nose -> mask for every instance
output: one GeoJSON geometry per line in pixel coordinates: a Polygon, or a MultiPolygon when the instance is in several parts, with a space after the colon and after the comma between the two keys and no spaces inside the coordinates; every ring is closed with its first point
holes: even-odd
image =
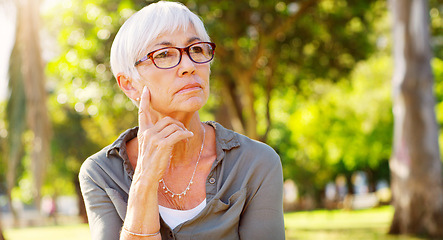
{"type": "Polygon", "coordinates": [[[181,62],[180,60],[179,69],[179,73],[178,71],[179,76],[184,76],[188,74],[194,74],[196,69],[195,66],[196,63],[195,63],[191,60],[189,55],[187,53],[183,52],[181,62]]]}

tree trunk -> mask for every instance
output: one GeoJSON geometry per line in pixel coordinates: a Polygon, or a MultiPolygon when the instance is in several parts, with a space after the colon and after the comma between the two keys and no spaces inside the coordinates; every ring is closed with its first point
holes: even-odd
{"type": "Polygon", "coordinates": [[[75,179],[73,181],[75,188],[78,201],[79,215],[80,216],[83,223],[88,223],[87,214],[85,205],[84,200],[82,195],[79,181],[77,177],[75,177],[75,179]]]}
{"type": "MultiPolygon", "coordinates": [[[[5,240],[3,234],[3,230],[1,222],[0,223],[0,240],[5,240]]],[[[0,210],[0,219],[2,219],[2,214],[0,210]]]]}
{"type": "Polygon", "coordinates": [[[440,155],[438,141],[438,128],[434,111],[435,101],[433,94],[433,78],[430,64],[431,54],[428,26],[428,2],[421,0],[390,0],[393,19],[393,33],[394,59],[395,67],[392,81],[393,91],[394,135],[393,153],[390,160],[390,165],[392,180],[391,185],[395,212],[390,230],[391,234],[403,234],[424,235],[434,237],[443,237],[443,191],[440,155]]]}
{"type": "Polygon", "coordinates": [[[242,134],[245,134],[244,124],[242,122],[242,108],[238,100],[236,99],[235,86],[231,86],[227,83],[223,83],[221,91],[223,96],[222,106],[217,110],[216,117],[217,121],[226,127],[235,131],[242,134]]]}
{"type": "Polygon", "coordinates": [[[3,237],[3,232],[1,226],[0,227],[0,240],[5,240],[4,235],[3,237]]]}
{"type": "MultiPolygon", "coordinates": [[[[306,0],[296,4],[297,10],[285,18],[281,21],[275,21],[270,32],[263,24],[253,21],[249,27],[236,31],[231,35],[232,39],[232,46],[228,47],[224,46],[217,47],[217,57],[219,61],[224,63],[224,71],[216,74],[224,78],[222,82],[223,109],[216,116],[216,120],[235,131],[246,135],[251,138],[263,141],[267,141],[267,135],[271,129],[271,115],[270,110],[271,92],[274,87],[275,80],[281,80],[273,78],[273,73],[275,73],[277,68],[277,64],[283,44],[281,42],[275,43],[278,36],[284,36],[294,27],[294,23],[306,14],[307,10],[316,5],[321,0],[306,0]],[[245,53],[239,43],[242,37],[246,36],[243,31],[247,29],[255,29],[258,33],[258,41],[245,53]],[[255,105],[258,98],[256,88],[264,89],[266,95],[265,100],[261,103],[266,105],[266,111],[264,115],[258,114],[255,105]],[[257,87],[257,82],[263,72],[266,77],[266,87],[261,86],[257,87]],[[266,126],[264,133],[258,131],[258,122],[264,122],[266,126]],[[274,64],[260,63],[264,59],[275,62],[274,64]],[[258,121],[265,117],[264,121],[258,121]]],[[[231,21],[234,25],[237,20],[229,17],[226,21],[231,21]]],[[[251,14],[254,16],[257,12],[251,14]]]]}
{"type": "Polygon", "coordinates": [[[19,26],[18,39],[16,39],[21,49],[22,71],[24,78],[24,82],[26,97],[26,107],[27,121],[30,129],[33,133],[33,141],[31,153],[31,169],[33,174],[34,186],[34,198],[36,207],[40,209],[41,193],[40,189],[43,184],[47,164],[50,156],[50,126],[46,98],[46,94],[44,74],[44,65],[41,56],[41,48],[39,38],[39,10],[38,1],[30,0],[19,0],[19,18],[18,22],[19,26]]]}
{"type": "Polygon", "coordinates": [[[243,105],[243,115],[245,120],[245,124],[244,128],[247,136],[253,139],[258,139],[257,130],[257,120],[256,111],[254,105],[255,98],[253,90],[253,77],[249,75],[245,74],[239,74],[238,79],[241,86],[242,92],[242,97],[241,97],[243,105]]]}
{"type": "Polygon", "coordinates": [[[9,6],[2,6],[11,12],[14,12],[14,16],[17,20],[16,25],[16,41],[11,53],[8,72],[9,78],[9,82],[8,86],[10,93],[6,108],[8,129],[7,147],[5,149],[5,157],[7,165],[6,180],[6,191],[9,203],[9,207],[13,217],[13,226],[18,227],[19,223],[18,214],[13,205],[11,193],[16,184],[17,176],[17,168],[24,154],[24,148],[22,138],[23,133],[26,129],[26,97],[25,95],[23,75],[21,69],[21,50],[17,42],[18,34],[20,26],[18,22],[18,16],[15,15],[16,6],[14,6],[14,2],[11,1],[9,6]]]}

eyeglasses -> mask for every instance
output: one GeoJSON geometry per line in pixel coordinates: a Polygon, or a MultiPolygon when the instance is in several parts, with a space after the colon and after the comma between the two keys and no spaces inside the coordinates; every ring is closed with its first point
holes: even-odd
{"type": "Polygon", "coordinates": [[[149,59],[153,62],[156,67],[160,69],[168,69],[176,67],[180,63],[182,58],[183,52],[186,52],[189,57],[194,63],[203,64],[209,62],[213,59],[214,55],[215,47],[216,47],[215,43],[209,42],[198,42],[190,45],[184,48],[174,47],[167,47],[158,49],[149,53],[145,56],[136,62],[135,61],[134,67],[145,61],[149,59]]]}

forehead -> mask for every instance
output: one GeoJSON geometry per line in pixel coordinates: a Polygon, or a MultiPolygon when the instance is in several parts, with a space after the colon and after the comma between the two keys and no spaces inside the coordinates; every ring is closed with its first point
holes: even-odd
{"type": "Polygon", "coordinates": [[[180,28],[169,32],[165,32],[157,36],[148,46],[148,50],[149,50],[164,46],[171,46],[184,47],[192,43],[197,41],[201,41],[201,37],[199,36],[198,35],[194,27],[190,25],[187,29],[180,28]]]}

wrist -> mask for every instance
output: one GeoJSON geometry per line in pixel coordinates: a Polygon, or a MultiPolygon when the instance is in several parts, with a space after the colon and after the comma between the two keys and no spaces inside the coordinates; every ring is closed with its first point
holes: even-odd
{"type": "Polygon", "coordinates": [[[123,224],[122,231],[122,232],[126,232],[125,233],[133,236],[142,237],[154,237],[158,235],[160,235],[160,228],[157,232],[153,233],[138,233],[128,230],[128,228],[124,225],[123,224]]]}
{"type": "Polygon", "coordinates": [[[137,205],[140,204],[142,205],[147,202],[157,202],[158,200],[158,192],[159,182],[157,181],[153,181],[149,182],[141,180],[135,180],[135,178],[131,185],[129,191],[129,196],[128,203],[129,205],[133,204],[137,205]]]}

